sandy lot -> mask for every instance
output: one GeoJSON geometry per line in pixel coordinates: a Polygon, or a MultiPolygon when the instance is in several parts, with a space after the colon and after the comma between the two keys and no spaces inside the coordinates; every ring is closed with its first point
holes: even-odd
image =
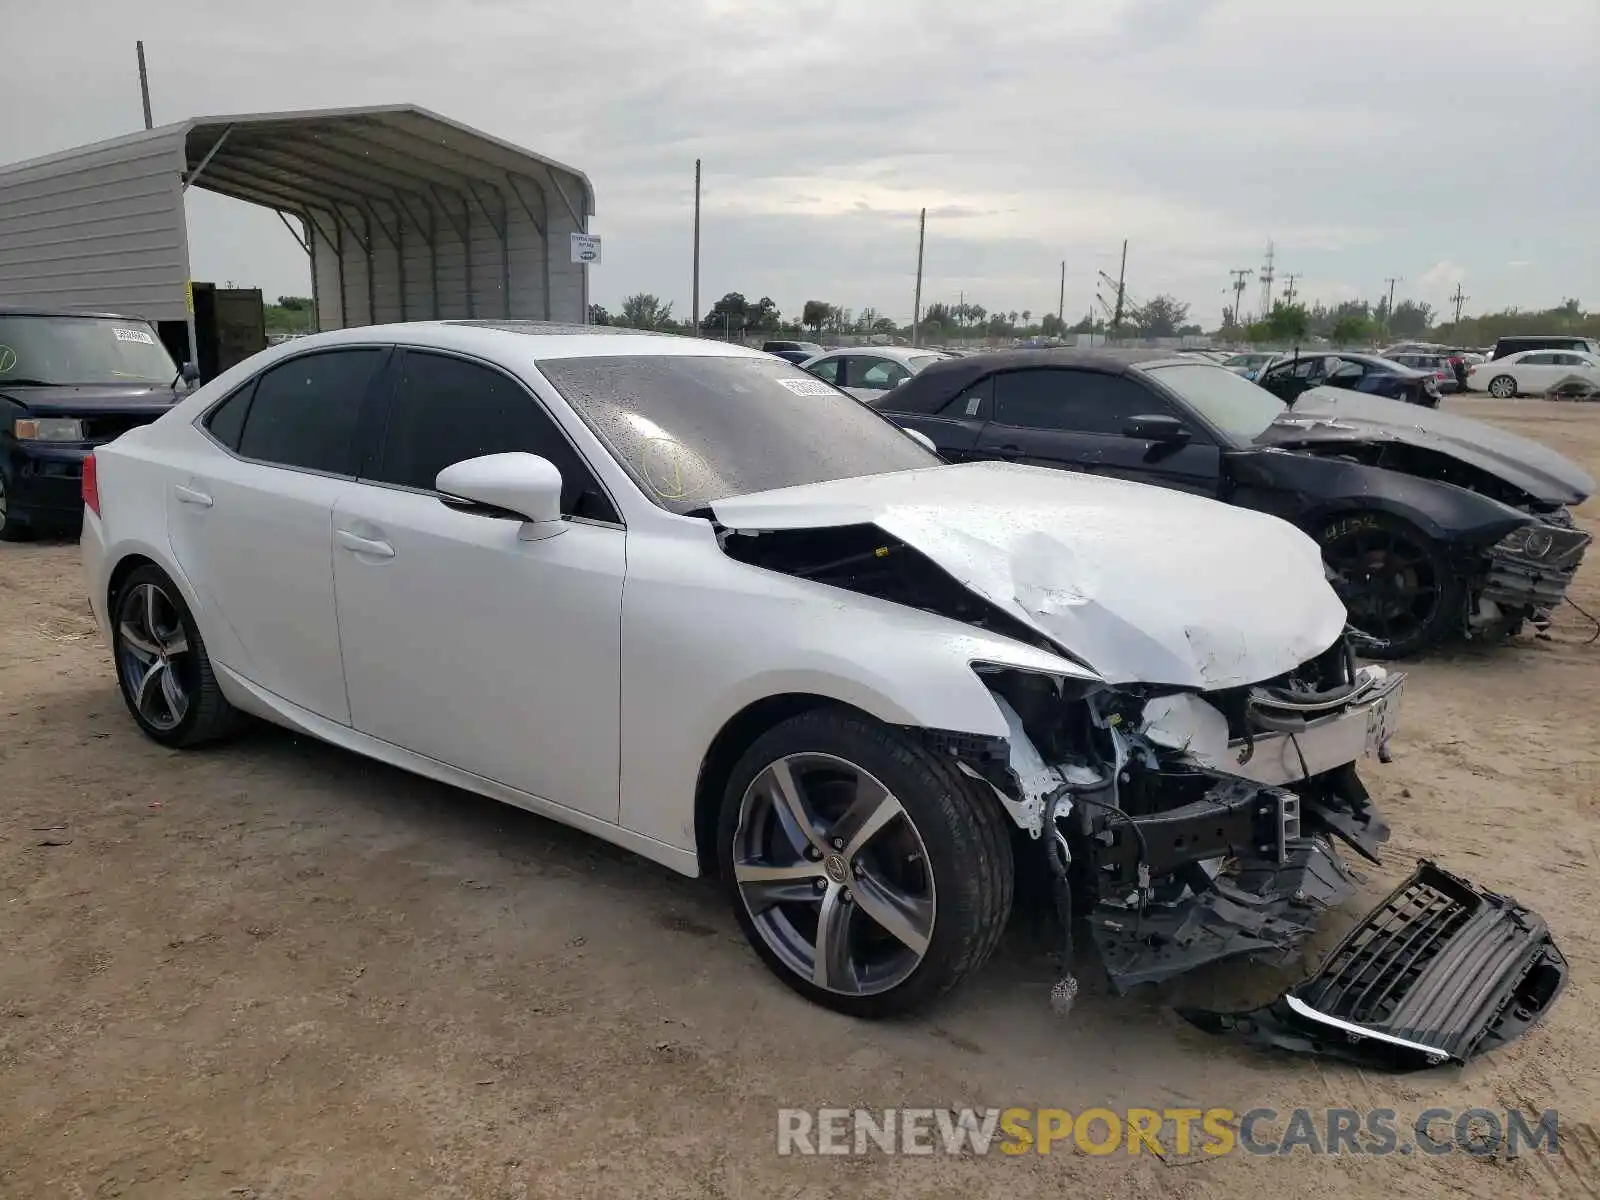
{"type": "MultiPolygon", "coordinates": [[[[1020,919],[987,972],[930,1016],[893,1024],[857,1024],[807,1005],[767,977],[712,890],[528,815],[266,728],[220,750],[170,753],[141,738],[123,708],[79,581],[74,545],[0,546],[0,1197],[564,1197],[1074,1196],[1280,1197],[1285,1191],[1363,1197],[1599,1195],[1600,1143],[1576,1127],[1600,1121],[1600,947],[1594,914],[1600,910],[1600,648],[1583,618],[1565,609],[1550,640],[1458,650],[1414,667],[1394,764],[1365,771],[1396,833],[1366,892],[1374,901],[1423,854],[1542,910],[1572,962],[1572,984],[1546,1026],[1464,1071],[1393,1077],[1253,1052],[1190,1030],[1169,1012],[1175,991],[1128,1003],[1107,998],[1085,962],[1086,995],[1070,1018],[1049,1012],[1050,944],[1020,919]],[[1406,1121],[1428,1106],[1561,1109],[1562,1156],[1331,1158],[1097,1156],[781,1158],[775,1153],[776,1108],[858,1104],[1208,1107],[1389,1106],[1406,1121]]],[[[1446,401],[1541,439],[1600,470],[1600,406],[1446,401]]],[[[1264,998],[1289,980],[1256,967],[1189,981],[1184,997],[1264,998]]],[[[1600,553],[1592,554],[1574,597],[1600,614],[1600,553]]]]}

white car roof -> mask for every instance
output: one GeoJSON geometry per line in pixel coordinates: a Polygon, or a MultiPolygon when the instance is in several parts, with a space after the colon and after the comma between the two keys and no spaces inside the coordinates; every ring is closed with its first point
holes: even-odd
{"type": "Polygon", "coordinates": [[[379,342],[476,352],[486,358],[500,362],[546,359],[613,356],[666,356],[743,357],[770,360],[771,356],[750,348],[721,341],[598,326],[574,325],[529,321],[483,320],[445,320],[362,326],[316,334],[295,341],[296,354],[324,345],[379,342]]]}

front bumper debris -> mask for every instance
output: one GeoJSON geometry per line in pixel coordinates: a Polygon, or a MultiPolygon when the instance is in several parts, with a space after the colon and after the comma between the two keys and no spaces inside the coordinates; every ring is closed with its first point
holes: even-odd
{"type": "Polygon", "coordinates": [[[1141,911],[1100,906],[1089,915],[1088,925],[1112,989],[1120,995],[1140,985],[1164,982],[1209,963],[1248,955],[1257,961],[1280,964],[1290,959],[1314,930],[1326,911],[1355,893],[1355,883],[1327,842],[1320,837],[1296,839],[1288,846],[1284,862],[1264,856],[1239,862],[1230,877],[1217,876],[1201,892],[1173,905],[1150,904],[1141,911]]]}
{"type": "Polygon", "coordinates": [[[1120,995],[1140,985],[1164,982],[1208,963],[1245,956],[1268,962],[1285,963],[1300,949],[1326,912],[1352,896],[1357,889],[1333,845],[1338,839],[1372,862],[1390,831],[1349,766],[1324,778],[1317,789],[1302,795],[1284,788],[1263,788],[1239,779],[1221,779],[1201,800],[1176,809],[1119,820],[1098,835],[1085,865],[1092,869],[1103,898],[1087,915],[1089,928],[1113,990],[1120,995]],[[1149,892],[1149,880],[1166,878],[1165,894],[1149,892]]]}
{"type": "Polygon", "coordinates": [[[1369,1066],[1399,1071],[1462,1063],[1473,1054],[1494,1049],[1522,1034],[1542,1017],[1564,987],[1568,966],[1541,916],[1510,898],[1483,890],[1425,860],[1415,873],[1348,933],[1311,978],[1261,1009],[1227,1013],[1195,1009],[1179,1010],[1186,1019],[1207,1032],[1231,1035],[1258,1045],[1341,1058],[1369,1066]]]}

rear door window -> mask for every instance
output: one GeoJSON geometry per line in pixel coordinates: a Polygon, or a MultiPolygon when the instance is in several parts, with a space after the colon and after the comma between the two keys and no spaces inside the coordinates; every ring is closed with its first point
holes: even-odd
{"type": "Polygon", "coordinates": [[[355,348],[319,352],[294,358],[271,368],[258,378],[237,441],[237,452],[244,457],[276,465],[342,475],[355,475],[357,454],[355,435],[362,402],[374,372],[387,351],[377,348],[355,348]]]}

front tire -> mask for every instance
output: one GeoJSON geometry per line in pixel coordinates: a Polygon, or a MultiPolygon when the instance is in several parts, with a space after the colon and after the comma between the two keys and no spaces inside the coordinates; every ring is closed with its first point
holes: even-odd
{"type": "Polygon", "coordinates": [[[3,467],[0,467],[0,541],[22,541],[31,536],[32,528],[21,521],[14,507],[10,482],[3,467]]]}
{"type": "Polygon", "coordinates": [[[906,734],[841,708],[823,708],[792,717],[761,736],[739,760],[724,791],[717,852],[723,884],[745,936],[766,965],[788,986],[820,1005],[857,1017],[882,1017],[910,1011],[947,992],[990,957],[1011,910],[1015,873],[1006,816],[995,798],[906,734]]]}
{"type": "Polygon", "coordinates": [[[1488,393],[1495,398],[1503,400],[1513,398],[1519,393],[1515,379],[1508,375],[1498,375],[1491,380],[1488,386],[1488,393]]]}
{"type": "Polygon", "coordinates": [[[197,626],[177,587],[163,571],[151,564],[134,569],[121,584],[112,603],[112,649],[121,695],[140,729],[157,743],[176,748],[191,748],[236,732],[243,716],[223,697],[197,626]]]}
{"type": "Polygon", "coordinates": [[[1316,534],[1325,562],[1334,574],[1333,585],[1347,607],[1352,643],[1358,652],[1372,659],[1393,660],[1418,654],[1444,639],[1460,619],[1465,587],[1445,547],[1408,522],[1385,513],[1360,512],[1337,515],[1325,521],[1316,534]]]}

